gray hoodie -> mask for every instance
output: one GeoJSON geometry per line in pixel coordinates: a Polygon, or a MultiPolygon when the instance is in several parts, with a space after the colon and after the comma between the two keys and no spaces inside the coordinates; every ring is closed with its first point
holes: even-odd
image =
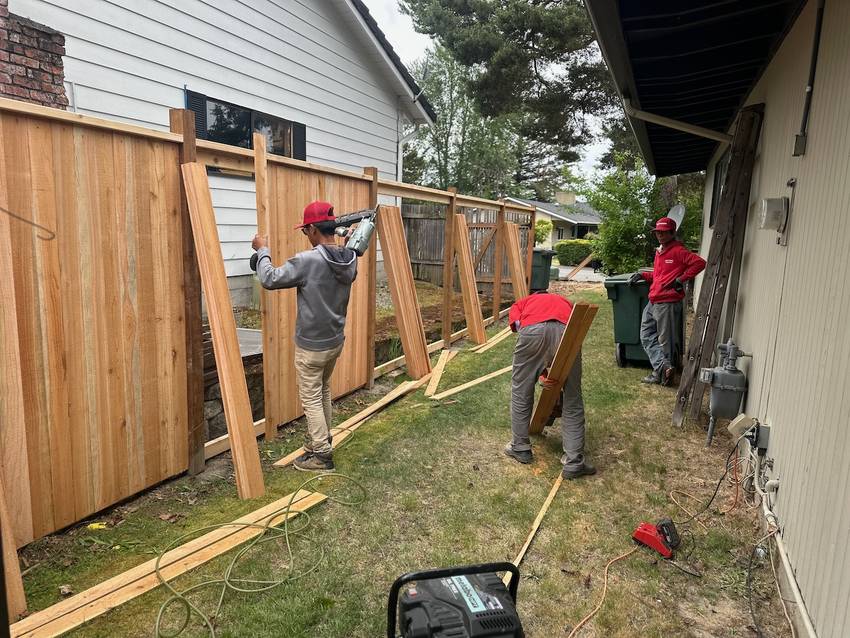
{"type": "Polygon", "coordinates": [[[320,244],[312,249],[298,253],[278,268],[273,267],[268,248],[258,249],[257,274],[262,286],[267,289],[297,288],[297,315],[295,337],[296,344],[305,350],[320,351],[332,349],[344,342],[344,329],[351,286],[357,275],[357,255],[353,250],[343,247],[320,244]]]}

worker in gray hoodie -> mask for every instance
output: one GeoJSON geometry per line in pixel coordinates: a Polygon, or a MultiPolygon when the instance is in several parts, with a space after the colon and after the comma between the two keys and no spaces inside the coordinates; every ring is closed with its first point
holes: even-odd
{"type": "Polygon", "coordinates": [[[272,264],[266,239],[256,235],[251,245],[257,252],[257,274],[262,286],[268,290],[297,288],[297,315],[295,335],[295,368],[300,397],[307,421],[307,435],[303,454],[293,462],[299,471],[333,471],[331,426],[332,412],[330,378],[343,346],[346,317],[351,287],[357,273],[357,255],[352,249],[336,245],[334,206],[327,202],[315,201],[304,208],[302,225],[295,227],[305,233],[313,249],[298,253],[277,269],[272,264]]]}

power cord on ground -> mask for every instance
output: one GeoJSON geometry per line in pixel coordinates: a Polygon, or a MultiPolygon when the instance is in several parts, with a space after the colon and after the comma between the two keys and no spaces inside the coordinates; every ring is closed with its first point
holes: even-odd
{"type": "Polygon", "coordinates": [[[299,526],[292,530],[289,523],[291,509],[298,492],[315,482],[336,479],[352,484],[360,492],[360,498],[346,499],[327,494],[328,500],[347,506],[361,505],[367,499],[367,490],[359,481],[340,473],[328,473],[311,477],[299,485],[286,505],[269,516],[264,524],[229,523],[207,526],[193,530],[175,539],[161,551],[156,560],[155,571],[158,578],[171,595],[161,606],[157,615],[155,627],[155,638],[175,638],[185,631],[193,615],[198,615],[211,638],[217,637],[213,621],[219,614],[228,591],[255,594],[266,592],[285,583],[300,579],[316,570],[324,558],[324,550],[320,549],[319,557],[308,568],[297,574],[293,574],[294,553],[291,542],[292,537],[308,538],[304,531],[310,526],[310,515],[306,512],[298,512],[299,526]],[[262,530],[260,534],[249,541],[231,558],[221,578],[206,580],[179,592],[160,572],[160,561],[168,551],[181,544],[188,538],[226,527],[237,527],[241,529],[254,528],[262,530]],[[239,562],[255,548],[269,542],[278,542],[282,540],[286,549],[287,559],[287,574],[284,578],[266,580],[239,578],[234,575],[239,562]],[[187,598],[190,593],[218,585],[221,589],[214,612],[208,616],[187,598]],[[181,610],[183,615],[176,629],[167,632],[162,626],[165,615],[173,606],[181,610]],[[271,523],[284,516],[283,525],[275,525],[271,523]]]}

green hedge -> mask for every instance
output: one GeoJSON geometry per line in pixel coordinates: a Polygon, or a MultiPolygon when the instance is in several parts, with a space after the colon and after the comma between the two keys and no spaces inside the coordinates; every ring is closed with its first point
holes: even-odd
{"type": "Polygon", "coordinates": [[[592,245],[591,241],[584,239],[572,239],[558,242],[554,247],[557,252],[558,260],[561,265],[577,265],[592,253],[592,245]]]}

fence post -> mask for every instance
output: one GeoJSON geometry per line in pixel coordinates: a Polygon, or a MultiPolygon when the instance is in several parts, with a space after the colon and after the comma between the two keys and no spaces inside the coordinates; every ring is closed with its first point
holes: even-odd
{"type": "Polygon", "coordinates": [[[505,221],[505,205],[503,201],[498,209],[494,239],[494,259],[492,301],[492,312],[494,322],[498,321],[501,302],[503,263],[504,259],[505,221]]]}
{"type": "Polygon", "coordinates": [[[442,337],[445,349],[451,345],[453,306],[453,267],[455,252],[454,232],[456,207],[456,199],[457,189],[449,186],[450,198],[446,211],[444,235],[443,264],[443,296],[442,319],[442,337]]]}
{"type": "MultiPolygon", "coordinates": [[[[200,272],[196,255],[194,240],[183,181],[180,177],[183,274],[187,377],[188,472],[191,476],[202,472],[205,467],[204,445],[205,441],[203,358],[200,272]]],[[[179,160],[181,164],[197,161],[194,112],[184,109],[169,109],[170,130],[183,136],[179,160]]]]}
{"type": "Polygon", "coordinates": [[[532,263],[533,261],[533,251],[535,243],[535,235],[536,209],[530,213],[530,224],[527,242],[526,271],[526,278],[529,291],[531,291],[532,263]]]}
{"type": "MultiPolygon", "coordinates": [[[[367,387],[371,389],[374,385],[375,375],[374,371],[376,355],[375,351],[376,343],[375,331],[376,313],[376,292],[378,239],[376,234],[373,247],[366,252],[367,258],[367,276],[369,288],[368,293],[367,336],[367,387]]],[[[371,176],[372,180],[369,186],[369,208],[375,208],[378,204],[378,169],[374,167],[365,167],[363,173],[371,176]]]]}

